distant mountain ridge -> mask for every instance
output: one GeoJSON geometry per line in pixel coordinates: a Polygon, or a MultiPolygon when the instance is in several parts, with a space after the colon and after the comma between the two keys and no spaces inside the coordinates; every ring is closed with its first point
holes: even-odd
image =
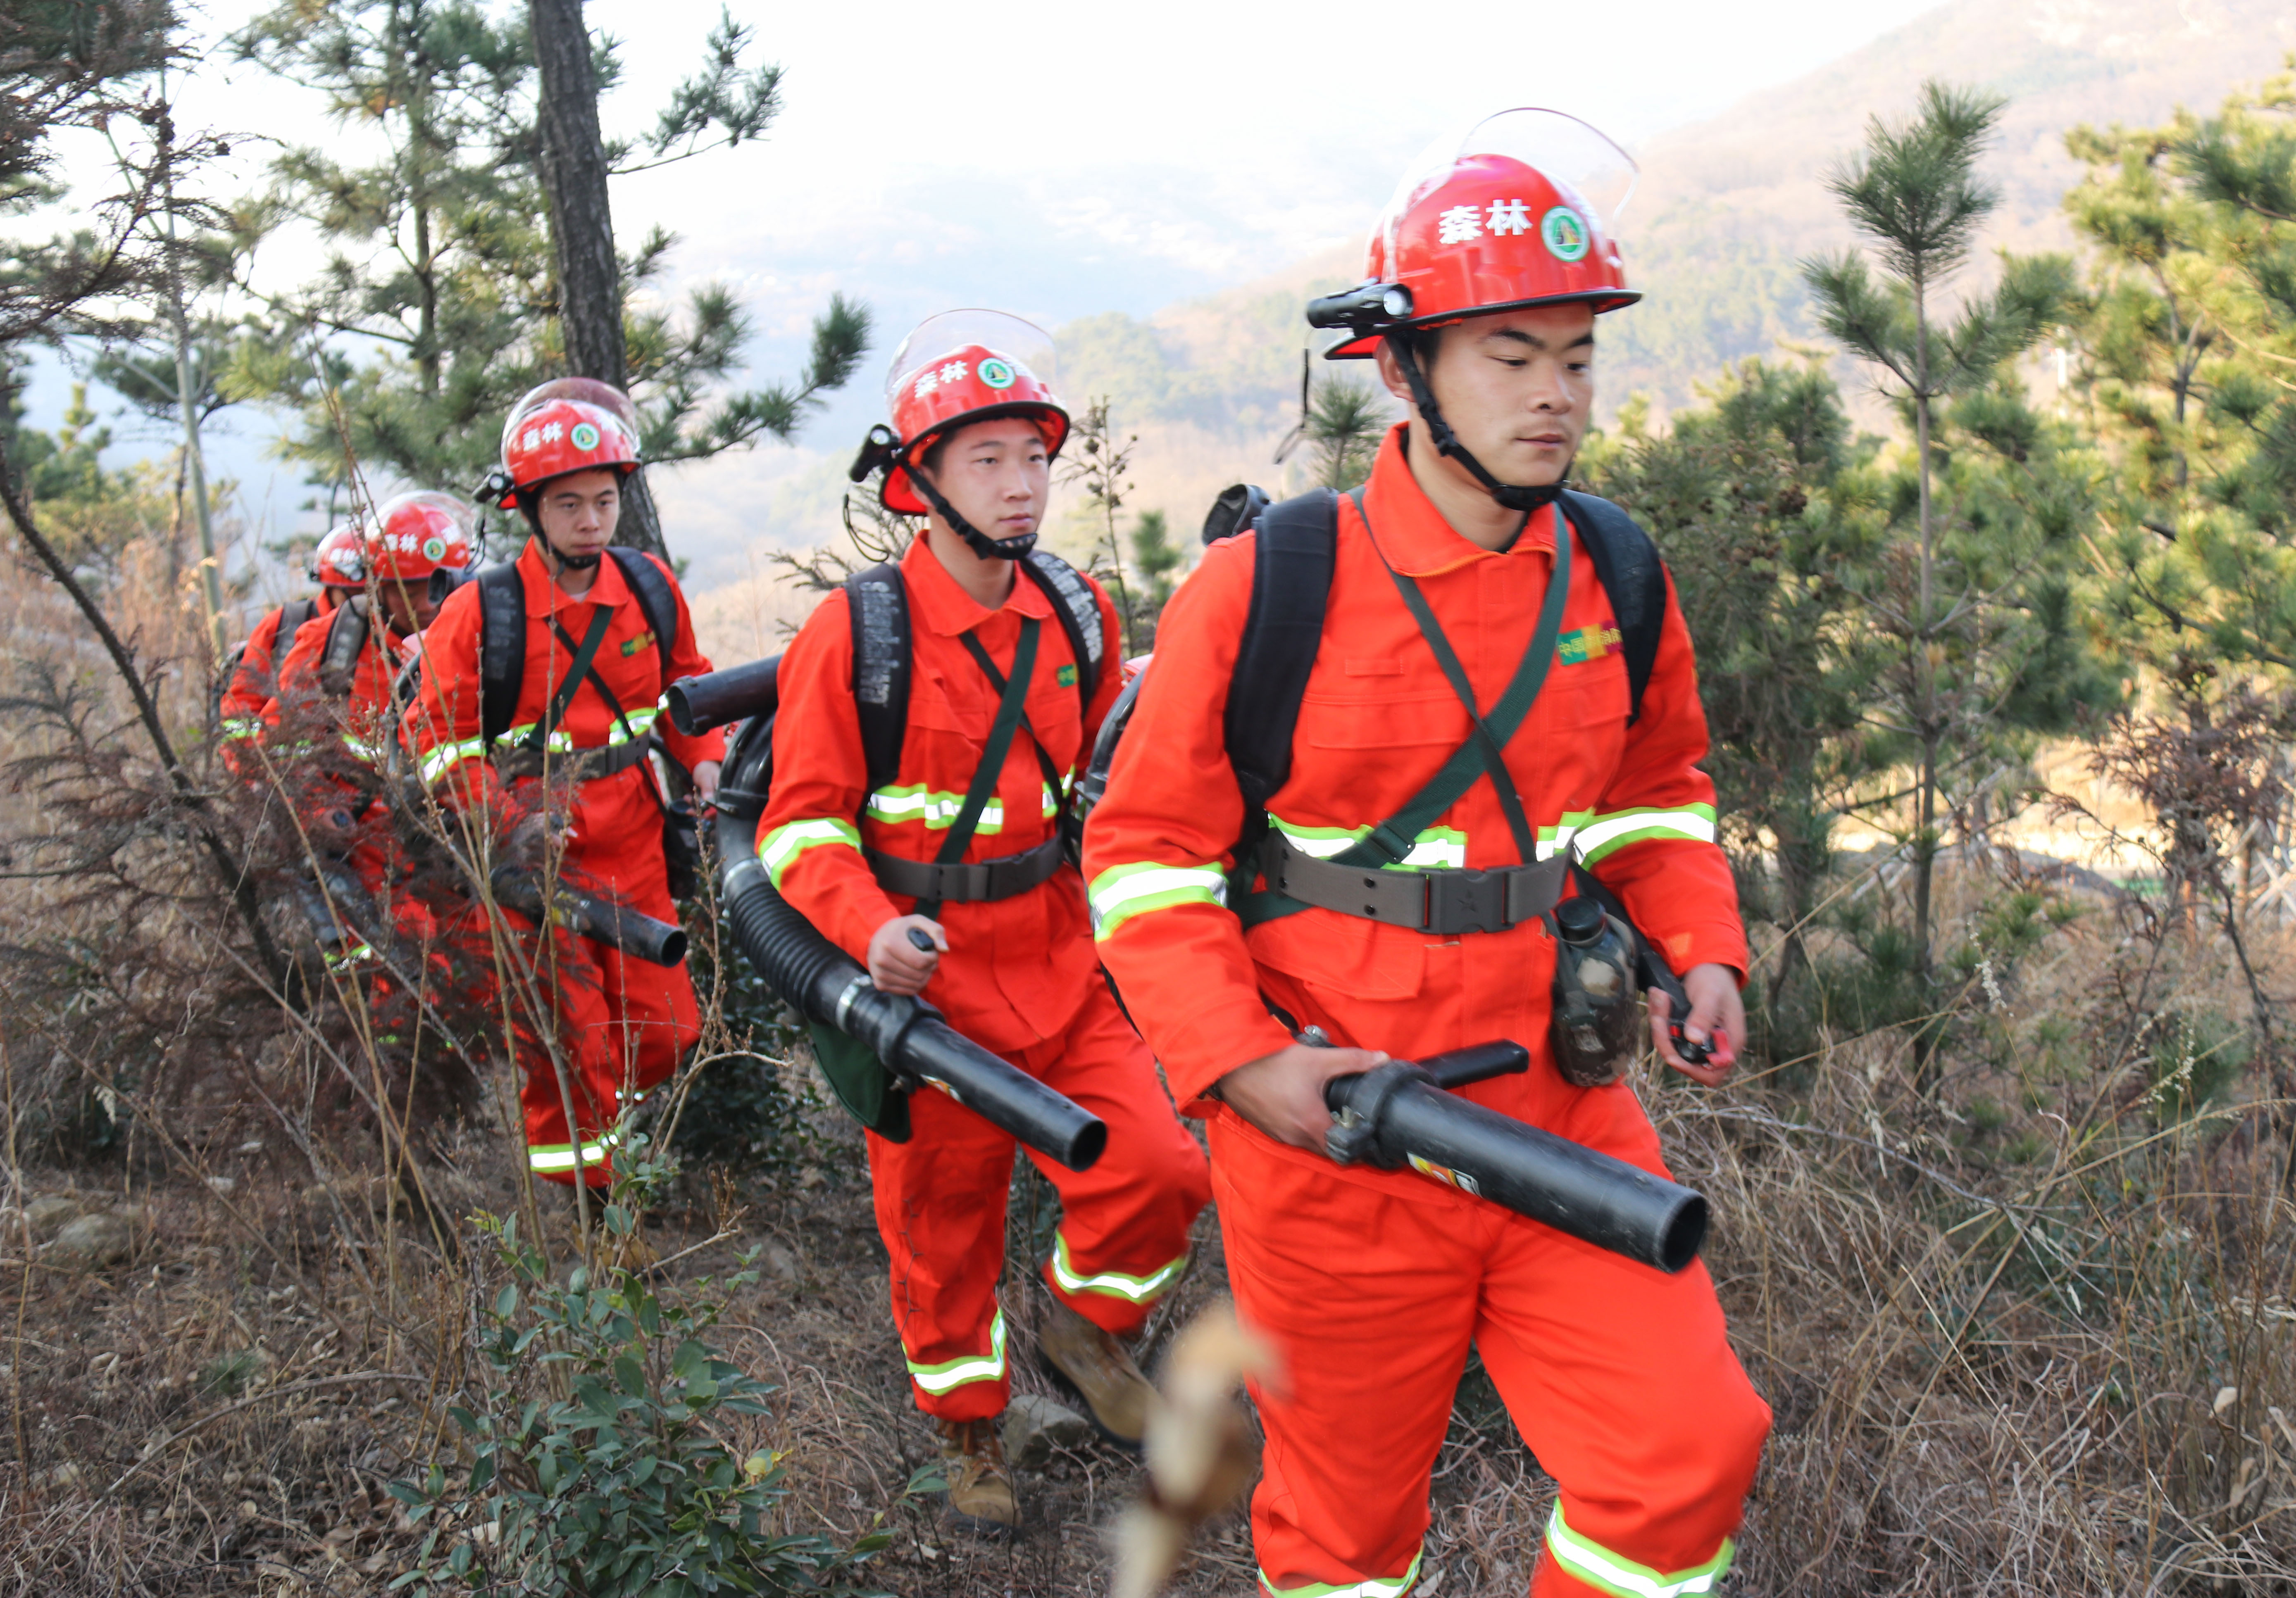
{"type": "MultiPolygon", "coordinates": [[[[1635,152],[1644,176],[1620,225],[1630,278],[1646,295],[1642,304],[1604,320],[1600,377],[1606,409],[1639,389],[1666,410],[1684,405],[1727,363],[1811,337],[1799,261],[1852,242],[1822,181],[1828,168],[1858,145],[1869,117],[1902,118],[1925,78],[1990,86],[2012,96],[1987,174],[2004,192],[1987,248],[2064,249],[2071,242],[2060,202],[2080,172],[2063,148],[2063,134],[2079,124],[2158,124],[2181,105],[2202,111],[2273,72],[2296,46],[2296,9],[2283,0],[1956,0],[1794,82],[1746,99],[1710,119],[1655,137],[1635,152]]],[[[1301,483],[1268,457],[1297,420],[1304,300],[1357,279],[1362,245],[1350,240],[1253,283],[1174,304],[1145,318],[1110,312],[1061,326],[1062,389],[1075,403],[1106,395],[1123,430],[1140,435],[1128,512],[1160,507],[1190,537],[1214,493],[1241,479],[1278,490],[1301,483]]],[[[841,473],[826,462],[776,486],[770,524],[833,533],[841,473]]],[[[1051,541],[1080,553],[1085,530],[1071,496],[1055,504],[1051,541]]]]}

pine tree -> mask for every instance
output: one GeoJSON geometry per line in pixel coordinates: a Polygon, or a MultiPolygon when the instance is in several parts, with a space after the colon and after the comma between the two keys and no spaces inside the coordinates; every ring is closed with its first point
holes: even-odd
{"type": "Polygon", "coordinates": [[[1132,632],[1132,646],[1142,653],[1152,651],[1160,615],[1174,593],[1185,552],[1171,536],[1166,513],[1159,509],[1144,512],[1136,523],[1132,537],[1134,564],[1140,581],[1135,592],[1135,616],[1132,632]]]}
{"type": "Polygon", "coordinates": [[[1613,436],[1591,438],[1579,464],[1595,491],[1626,506],[1660,543],[1698,652],[1700,686],[1713,747],[1706,766],[1718,787],[1718,810],[1750,910],[1784,930],[1781,964],[1767,993],[1774,1008],[1809,966],[1806,933],[1819,905],[1832,855],[1831,832],[1854,786],[1874,770],[1863,724],[1874,664],[1865,651],[1844,647],[1883,537],[1885,487],[1871,462],[1877,440],[1855,441],[1833,381],[1820,367],[1786,368],[1749,359],[1707,393],[1707,405],[1677,414],[1662,435],[1646,430],[1644,406],[1629,400],[1613,436]],[[1743,869],[1767,855],[1769,873],[1743,869]]]}
{"type": "Polygon", "coordinates": [[[2065,202],[2091,257],[2090,292],[2078,333],[2073,389],[2104,452],[2106,493],[2096,545],[2105,575],[2100,608],[2121,649],[2181,692],[2236,692],[2243,669],[2296,669],[2296,566],[2286,550],[2296,505],[2296,405],[2285,379],[2296,358],[2296,77],[2286,73],[2205,119],[2185,114],[2155,129],[2074,130],[2067,145],[2090,169],[2065,202]]]}
{"type": "Polygon", "coordinates": [[[1930,82],[1921,89],[1915,115],[1900,126],[1873,119],[1864,150],[1837,168],[1827,184],[1872,251],[1880,277],[1856,250],[1804,263],[1821,326],[1849,351],[1880,369],[1885,390],[1907,415],[1914,436],[1915,542],[1899,562],[1905,578],[1868,596],[1869,613],[1897,657],[1898,670],[1881,678],[1890,697],[1882,729],[1905,743],[1913,767],[1914,972],[1925,984],[1933,966],[1933,869],[1941,842],[1941,785],[1966,771],[2004,687],[1996,670],[2006,635],[2001,606],[2014,604],[2005,587],[2025,575],[1972,538],[1967,504],[1939,500],[1941,402],[1984,390],[2053,324],[2071,291],[2071,264],[2060,257],[2002,258],[1998,285],[1945,315],[1939,298],[1970,258],[1980,227],[1998,205],[1998,192],[1978,178],[1975,167],[2006,102],[1997,96],[1930,82]]]}
{"type": "MultiPolygon", "coordinates": [[[[232,392],[289,404],[304,420],[290,447],[325,479],[343,474],[349,456],[365,471],[467,491],[493,464],[504,410],[528,386],[569,369],[558,273],[548,228],[534,53],[523,16],[497,20],[468,0],[326,0],[286,5],[257,19],[233,39],[239,56],[324,94],[339,125],[383,135],[380,159],[357,165],[318,145],[288,150],[275,163],[268,192],[242,207],[232,242],[237,283],[271,312],[264,335],[242,341],[226,382],[232,392]],[[269,290],[257,258],[263,240],[290,224],[314,229],[335,251],[316,281],[269,290]],[[363,348],[379,344],[389,353],[361,363],[363,348]]],[[[869,334],[867,313],[839,296],[816,323],[808,365],[795,382],[726,394],[753,328],[740,301],[722,285],[702,285],[677,309],[631,314],[626,298],[659,276],[676,240],[657,230],[619,262],[628,383],[641,407],[644,458],[664,463],[706,456],[770,436],[786,439],[857,367],[869,334]]],[[[761,132],[779,103],[770,96],[745,111],[739,87],[686,85],[644,145],[604,143],[608,168],[634,170],[761,132]],[[733,119],[719,140],[705,136],[719,112],[733,119]]],[[[728,22],[712,38],[709,82],[745,40],[728,22]]],[[[596,79],[611,85],[616,70],[611,43],[600,43],[596,79]]]]}

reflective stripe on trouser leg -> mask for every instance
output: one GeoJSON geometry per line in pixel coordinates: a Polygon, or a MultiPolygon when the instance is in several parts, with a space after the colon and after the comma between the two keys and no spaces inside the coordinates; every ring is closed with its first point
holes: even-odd
{"type": "Polygon", "coordinates": [[[1184,1274],[1190,1258],[1185,1253],[1145,1275],[1135,1276],[1111,1271],[1085,1274],[1075,1268],[1065,1232],[1056,1231],[1054,1249],[1050,1262],[1051,1275],[1059,1286],[1072,1293],[1097,1293],[1121,1299],[1135,1305],[1147,1303],[1160,1296],[1184,1274]]]}
{"type": "Polygon", "coordinates": [[[1545,1534],[1548,1554],[1572,1576],[1603,1593],[1621,1598],[1679,1598],[1711,1593],[1730,1567],[1734,1555],[1734,1543],[1726,1537],[1714,1558],[1699,1566],[1671,1573],[1660,1572],[1599,1545],[1570,1528],[1558,1501],[1545,1534]]]}
{"type": "Polygon", "coordinates": [[[993,1318],[990,1332],[990,1351],[985,1356],[967,1356],[934,1364],[922,1364],[914,1360],[906,1361],[913,1381],[926,1391],[938,1395],[973,1382],[1003,1380],[1006,1373],[1006,1321],[1000,1307],[993,1318]]]}
{"type": "Polygon", "coordinates": [[[594,1141],[583,1143],[578,1148],[572,1143],[529,1146],[528,1156],[530,1169],[539,1173],[567,1172],[579,1168],[586,1168],[609,1160],[619,1140],[615,1132],[608,1131],[594,1141]]]}
{"type": "Polygon", "coordinates": [[[1258,1573],[1260,1589],[1273,1598],[1401,1598],[1417,1580],[1424,1550],[1415,1553],[1408,1568],[1401,1576],[1390,1578],[1366,1578],[1353,1583],[1338,1585],[1314,1583],[1289,1587],[1278,1587],[1263,1570],[1258,1573]]]}

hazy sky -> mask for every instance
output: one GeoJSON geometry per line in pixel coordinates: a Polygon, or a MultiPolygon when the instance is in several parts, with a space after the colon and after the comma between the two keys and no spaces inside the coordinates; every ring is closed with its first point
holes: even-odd
{"type": "MultiPolygon", "coordinates": [[[[841,447],[880,376],[873,369],[916,318],[952,304],[996,303],[1052,324],[1103,310],[1145,314],[1175,299],[1247,280],[1363,231],[1404,164],[1434,133],[1513,103],[1571,111],[1628,145],[1799,76],[1931,8],[1936,0],[1759,0],[1737,6],[1688,0],[1584,5],[1210,3],[1183,0],[1154,7],[1073,4],[989,12],[936,3],[734,9],[759,29],[751,57],[783,64],[785,111],[764,142],[617,181],[612,203],[626,243],[658,222],[681,235],[671,283],[718,276],[739,286],[758,319],[754,359],[762,376],[791,370],[810,316],[840,287],[873,305],[882,331],[868,377],[817,427],[824,447],[841,447]]],[[[627,74],[603,111],[610,130],[641,131],[671,85],[693,67],[718,8],[712,0],[594,0],[590,21],[623,41],[627,74]]],[[[182,120],[241,134],[235,184],[253,188],[276,141],[335,138],[308,96],[249,67],[201,66],[178,87],[182,120]]],[[[262,425],[250,417],[217,445],[218,469],[237,473],[279,515],[280,472],[259,462],[262,425]]],[[[65,393],[62,375],[44,363],[31,394],[35,424],[51,425],[65,393]]],[[[221,0],[203,11],[210,37],[242,24],[259,6],[221,0]]],[[[309,255],[281,249],[266,258],[273,267],[295,271],[309,255]]]]}

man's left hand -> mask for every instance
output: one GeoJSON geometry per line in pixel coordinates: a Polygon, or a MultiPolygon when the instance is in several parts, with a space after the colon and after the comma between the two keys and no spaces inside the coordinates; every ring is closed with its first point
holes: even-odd
{"type": "Polygon", "coordinates": [[[1649,989],[1649,1013],[1655,1048],[1660,1058],[1675,1069],[1708,1086],[1719,1086],[1735,1062],[1734,1046],[1745,1035],[1744,1013],[1736,975],[1730,968],[1717,963],[1694,966],[1681,979],[1691,1006],[1684,1028],[1688,1039],[1712,1045],[1712,1051],[1704,1065],[1693,1065],[1684,1060],[1672,1045],[1667,1023],[1671,1002],[1660,989],[1649,989]]]}
{"type": "Polygon", "coordinates": [[[721,771],[721,761],[710,760],[702,762],[693,767],[691,774],[693,794],[697,807],[706,807],[713,803],[721,771]]]}

